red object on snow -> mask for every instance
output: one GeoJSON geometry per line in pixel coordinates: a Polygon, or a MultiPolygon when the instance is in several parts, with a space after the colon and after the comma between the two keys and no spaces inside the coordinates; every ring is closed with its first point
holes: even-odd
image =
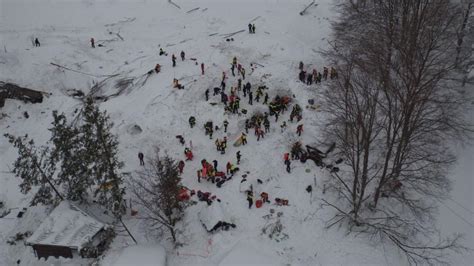
{"type": "Polygon", "coordinates": [[[187,161],[188,160],[192,160],[193,158],[193,153],[190,151],[189,150],[186,154],[187,161]]]}
{"type": "Polygon", "coordinates": [[[256,208],[261,208],[263,204],[263,201],[261,200],[256,200],[255,204],[256,206],[256,208]]]}
{"type": "Polygon", "coordinates": [[[289,153],[285,153],[284,156],[284,161],[290,160],[289,159],[289,153]]]}
{"type": "Polygon", "coordinates": [[[183,188],[181,188],[181,189],[178,196],[179,200],[184,201],[189,200],[190,198],[190,196],[187,189],[183,188]]]}
{"type": "Polygon", "coordinates": [[[223,172],[219,172],[221,171],[215,173],[216,178],[217,177],[225,177],[226,174],[223,172]]]}

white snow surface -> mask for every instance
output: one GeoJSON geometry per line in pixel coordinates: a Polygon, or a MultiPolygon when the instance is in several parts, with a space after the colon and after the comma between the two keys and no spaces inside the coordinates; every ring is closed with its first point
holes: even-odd
{"type": "Polygon", "coordinates": [[[133,265],[154,266],[166,266],[166,252],[163,246],[157,245],[136,245],[134,246],[130,246],[123,249],[112,252],[111,251],[109,255],[102,263],[103,266],[129,266],[133,265]]]}
{"type": "MultiPolygon", "coordinates": [[[[174,136],[183,135],[189,148],[191,140],[195,159],[185,165],[182,184],[192,189],[211,192],[221,199],[223,208],[238,228],[209,235],[203,228],[198,217],[202,203],[187,208],[184,220],[179,226],[183,233],[178,240],[184,244],[175,250],[166,234],[160,237],[140,218],[145,211],[133,205],[139,212],[138,216],[127,215],[122,219],[141,246],[136,246],[126,234],[120,233],[99,264],[112,265],[122,253],[123,258],[150,253],[157,244],[165,247],[168,265],[236,265],[261,263],[303,265],[403,265],[407,262],[390,243],[381,244],[361,236],[347,235],[344,228],[323,229],[334,213],[332,209],[321,208],[322,186],[327,174],[308,161],[305,165],[293,160],[291,174],[284,172],[283,155],[294,141],[299,140],[306,144],[316,143],[321,117],[319,112],[303,108],[304,134],[298,138],[295,133],[297,123],[288,123],[287,130],[281,134],[279,126],[283,119],[288,120],[289,112],[285,113],[277,123],[271,122],[271,131],[258,143],[252,132],[248,133],[248,146],[233,147],[229,141],[226,155],[216,152],[214,140],[226,136],[232,141],[242,132],[245,119],[257,111],[266,111],[267,107],[257,102],[250,106],[242,95],[241,107],[249,111],[247,116],[225,115],[219,96],[212,96],[212,88],[219,85],[223,70],[228,76],[226,92],[238,83],[229,70],[232,57],[236,56],[247,72],[245,82],[250,80],[254,94],[258,84],[268,85],[270,98],[283,91],[296,95],[293,102],[305,107],[309,98],[317,101],[321,85],[306,86],[297,81],[299,60],[305,61],[305,68],[321,70],[326,64],[318,51],[325,48],[330,37],[330,20],[335,19],[332,0],[320,0],[301,17],[298,13],[311,1],[305,0],[175,0],[180,9],[163,0],[0,0],[0,80],[51,93],[41,104],[27,104],[9,99],[0,112],[7,115],[0,120],[0,134],[29,135],[38,144],[44,144],[50,137],[49,129],[54,109],[66,113],[71,120],[74,116],[74,110],[81,107],[81,102],[66,95],[67,89],[80,89],[87,93],[93,84],[105,80],[104,75],[119,74],[105,83],[103,95],[115,93],[114,83],[120,78],[135,78],[135,85],[119,96],[100,104],[100,108],[107,111],[115,125],[113,130],[120,140],[120,159],[125,162],[125,170],[133,178],[140,169],[137,154],[140,150],[148,157],[155,145],[177,160],[184,159],[183,149],[174,136]],[[196,175],[201,159],[219,160],[219,171],[224,171],[226,162],[236,163],[235,153],[238,149],[242,155],[240,171],[220,188],[205,181],[198,183],[196,175]],[[280,207],[264,203],[262,208],[248,209],[245,193],[239,192],[241,176],[245,172],[252,183],[258,178],[263,181],[258,190],[268,192],[271,200],[276,197],[288,199],[291,206],[280,207]],[[262,217],[269,213],[270,207],[282,212],[281,221],[289,238],[280,242],[269,239],[261,230],[266,222],[262,217]],[[215,132],[213,140],[204,135],[203,124],[209,120],[220,126],[225,118],[230,122],[227,134],[222,130],[215,132]],[[158,63],[162,65],[161,73],[152,75],[143,86],[139,86],[142,76],[158,63]],[[234,42],[226,42],[222,34],[240,31],[245,31],[233,36],[234,42]],[[172,78],[179,79],[185,90],[172,89],[172,78]],[[256,26],[256,34],[248,34],[247,25],[252,19],[256,26]],[[92,37],[105,47],[91,48],[88,40],[92,37]],[[198,124],[190,130],[187,119],[193,114],[198,124]],[[129,134],[133,125],[140,125],[142,133],[129,134]],[[172,68],[170,56],[174,53],[178,58],[177,66],[172,68]],[[59,64],[82,73],[57,68],[49,63],[59,64]],[[209,103],[204,100],[204,90],[211,89],[209,103]],[[169,56],[158,56],[158,47],[163,47],[169,56]],[[312,198],[304,189],[309,185],[314,185],[312,198]],[[34,48],[31,41],[39,37],[41,47],[34,48]],[[187,53],[183,63],[179,56],[181,49],[187,53]],[[205,64],[205,76],[200,73],[200,62],[205,64]],[[250,68],[252,62],[261,64],[252,72],[250,68]],[[30,116],[27,120],[22,115],[26,110],[30,116]]],[[[51,211],[42,206],[28,207],[32,195],[19,193],[19,181],[10,171],[18,152],[4,138],[0,136],[0,199],[10,208],[29,207],[23,218],[17,220],[15,211],[0,221],[0,265],[14,265],[19,258],[22,265],[88,265],[88,259],[37,261],[31,248],[18,243],[12,246],[5,243],[7,239],[19,232],[35,231],[51,211]]],[[[472,196],[472,161],[474,150],[470,147],[459,147],[462,158],[453,173],[454,186],[453,197],[459,205],[449,202],[450,209],[441,209],[440,227],[448,233],[466,233],[465,244],[473,249],[474,202],[472,196]]],[[[474,259],[473,253],[463,253],[451,259],[454,265],[469,265],[474,259]]]]}
{"type": "Polygon", "coordinates": [[[283,264],[276,259],[274,257],[271,253],[256,245],[247,241],[241,241],[235,245],[232,249],[222,260],[219,264],[219,266],[237,266],[241,265],[254,266],[283,266],[283,264]]]}

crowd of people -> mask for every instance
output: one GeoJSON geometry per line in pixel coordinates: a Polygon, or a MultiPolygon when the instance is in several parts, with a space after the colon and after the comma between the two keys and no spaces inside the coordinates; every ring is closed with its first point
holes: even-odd
{"type": "MultiPolygon", "coordinates": [[[[264,141],[267,134],[281,133],[287,130],[288,124],[296,123],[295,135],[300,138],[304,133],[302,121],[303,117],[303,110],[299,104],[293,103],[295,95],[272,95],[272,90],[263,84],[253,85],[246,75],[245,65],[233,56],[228,71],[223,71],[218,86],[212,86],[205,89],[203,94],[205,101],[222,106],[224,113],[223,122],[217,123],[211,120],[199,121],[196,116],[190,116],[188,120],[191,129],[195,128],[197,124],[202,123],[203,127],[202,133],[212,139],[216,134],[225,136],[215,138],[214,143],[218,155],[225,155],[230,150],[235,150],[235,163],[229,160],[225,165],[225,169],[219,169],[218,159],[201,159],[200,167],[195,170],[198,184],[204,181],[215,185],[219,188],[234,178],[239,171],[247,166],[242,160],[241,148],[247,144],[249,131],[253,129],[256,142],[264,141]],[[246,116],[243,128],[237,129],[238,136],[230,146],[227,134],[233,118],[242,116],[246,116]],[[249,112],[253,105],[266,106],[267,112],[249,112]],[[279,124],[279,118],[283,116],[292,104],[290,115],[279,124]],[[277,124],[272,132],[272,124],[277,124]],[[269,118],[274,117],[274,122],[269,118]]],[[[319,83],[323,80],[338,78],[335,68],[323,67],[323,72],[318,72],[315,67],[311,72],[305,71],[303,62],[299,63],[299,80],[308,85],[319,83]]],[[[265,191],[257,191],[252,185],[244,191],[249,209],[255,204],[258,208],[271,202],[269,193],[265,191]]],[[[299,153],[292,148],[291,152],[283,152],[283,164],[287,172],[291,174],[291,161],[299,159],[299,153]]],[[[192,147],[185,147],[183,160],[178,161],[179,172],[183,174],[186,162],[194,159],[192,147]]],[[[209,197],[210,192],[203,193],[199,191],[198,199],[211,204],[212,202],[209,197]]],[[[287,199],[275,198],[273,203],[280,206],[289,205],[287,199]]],[[[171,67],[177,67],[176,55],[171,54],[171,67]]],[[[185,89],[176,79],[172,82],[174,88],[185,89]]],[[[255,34],[255,25],[249,24],[249,33],[255,34]]],[[[169,55],[160,47],[159,56],[165,56],[169,55]]],[[[186,61],[185,52],[180,52],[181,61],[186,61]]],[[[204,75],[204,63],[201,63],[201,75],[204,75]]],[[[139,156],[142,166],[143,155],[140,151],[139,156]]],[[[245,173],[241,182],[249,178],[245,173]]],[[[185,145],[185,141],[180,138],[180,144],[185,145]]],[[[252,73],[256,66],[252,65],[252,73]]],[[[155,68],[157,73],[161,70],[155,68]]]]}

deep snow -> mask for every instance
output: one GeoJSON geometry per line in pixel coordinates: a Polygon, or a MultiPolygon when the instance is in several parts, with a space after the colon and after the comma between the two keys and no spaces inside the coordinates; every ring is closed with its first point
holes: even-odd
{"type": "MultiPolygon", "coordinates": [[[[391,265],[406,264],[393,246],[372,243],[366,238],[345,235],[345,230],[334,228],[328,231],[323,228],[325,220],[331,217],[332,210],[320,208],[321,187],[326,174],[310,163],[292,162],[292,174],[285,173],[282,157],[294,140],[301,139],[305,143],[315,143],[320,116],[315,110],[303,109],[305,131],[300,139],[295,135],[296,123],[291,123],[284,133],[280,133],[279,124],[290,115],[288,111],[276,124],[271,120],[271,132],[259,143],[250,131],[247,146],[237,148],[229,145],[225,156],[215,151],[214,140],[227,135],[231,143],[242,130],[245,116],[224,116],[222,104],[212,106],[204,100],[204,90],[219,85],[223,70],[229,77],[226,90],[236,85],[237,79],[231,76],[229,66],[234,55],[247,71],[246,79],[252,83],[253,92],[258,84],[267,84],[271,98],[279,92],[294,94],[296,102],[304,108],[309,98],[316,98],[321,85],[308,87],[297,82],[297,67],[300,60],[305,61],[305,68],[322,68],[325,62],[317,52],[326,47],[330,35],[329,20],[335,19],[331,0],[319,1],[304,17],[298,14],[309,1],[260,0],[256,1],[214,0],[193,1],[175,0],[181,10],[165,1],[116,1],[0,0],[0,79],[51,93],[42,104],[29,104],[8,100],[0,112],[9,115],[0,120],[1,133],[20,135],[28,133],[38,144],[48,141],[52,110],[58,110],[72,116],[75,109],[80,107],[80,102],[66,95],[66,89],[81,89],[87,93],[92,84],[105,79],[99,75],[120,74],[120,78],[141,76],[160,62],[163,71],[149,78],[143,87],[137,86],[121,95],[101,104],[101,109],[107,110],[115,124],[113,129],[120,139],[120,156],[133,178],[139,168],[137,153],[151,154],[154,144],[176,159],[184,159],[183,148],[174,137],[179,134],[192,143],[195,160],[185,165],[183,183],[188,187],[217,194],[237,229],[209,235],[201,225],[197,214],[205,203],[188,208],[183,224],[185,245],[176,251],[172,249],[168,240],[157,237],[141,220],[127,215],[124,220],[140,244],[152,245],[161,244],[166,248],[169,265],[227,265],[238,260],[250,249],[261,249],[263,253],[249,258],[270,257],[268,261],[298,265],[358,264],[391,265]],[[238,149],[242,152],[241,172],[220,189],[207,182],[197,183],[196,172],[202,159],[219,160],[219,170],[223,170],[227,161],[236,162],[235,153],[238,149]],[[245,195],[239,192],[240,176],[248,170],[250,179],[261,178],[264,182],[260,189],[269,193],[271,198],[288,198],[291,206],[281,207],[265,205],[260,209],[248,209],[245,195]],[[283,212],[282,222],[290,239],[277,242],[260,233],[267,220],[261,217],[268,214],[270,207],[283,212]],[[212,141],[204,134],[203,125],[208,119],[220,126],[225,118],[230,121],[228,133],[216,132],[212,141]],[[221,34],[243,30],[232,42],[226,42],[221,34]],[[63,65],[94,76],[57,69],[51,62],[63,65]],[[186,89],[177,91],[171,87],[173,78],[179,79],[186,89]],[[256,34],[247,34],[247,24],[255,17],[256,34]],[[187,121],[191,114],[197,117],[197,127],[190,129],[187,121]],[[144,131],[140,134],[130,134],[130,128],[137,123],[144,131]],[[190,57],[205,64],[206,75],[200,75],[200,68],[190,57]],[[90,48],[89,41],[91,37],[106,47],[90,48]],[[304,189],[317,183],[311,199],[304,189]],[[253,61],[262,64],[252,74],[249,66],[253,61]],[[171,68],[171,53],[178,57],[177,67],[171,68]],[[159,45],[170,54],[166,57],[158,55],[159,45]],[[33,48],[33,37],[39,37],[41,47],[33,48]],[[186,52],[186,60],[182,63],[178,56],[181,49],[186,52]],[[24,110],[30,114],[29,120],[22,117],[24,110]],[[201,9],[186,13],[197,6],[201,9]]],[[[19,243],[13,247],[5,243],[8,237],[26,230],[33,231],[47,215],[44,207],[30,207],[23,219],[16,219],[16,210],[0,221],[0,265],[12,265],[20,258],[23,265],[38,264],[31,249],[19,243]]],[[[453,197],[459,205],[449,201],[445,203],[467,221],[474,225],[472,167],[474,150],[466,147],[453,174],[456,183],[453,197]]],[[[4,138],[0,136],[0,198],[9,208],[26,207],[31,196],[19,194],[17,179],[9,172],[17,152],[4,138]]],[[[473,229],[448,209],[441,208],[440,226],[448,232],[467,233],[466,244],[473,248],[473,229]]],[[[120,235],[114,242],[104,261],[110,261],[133,241],[125,235],[120,235]]],[[[267,107],[255,102],[251,108],[243,97],[240,106],[250,111],[266,111],[267,107]]],[[[471,253],[454,257],[453,264],[469,264],[474,258],[471,253]]],[[[88,260],[53,260],[49,261],[87,264],[88,260]]],[[[104,94],[108,95],[116,92],[111,81],[104,94]]],[[[220,102],[216,95],[209,102],[220,102]]]]}

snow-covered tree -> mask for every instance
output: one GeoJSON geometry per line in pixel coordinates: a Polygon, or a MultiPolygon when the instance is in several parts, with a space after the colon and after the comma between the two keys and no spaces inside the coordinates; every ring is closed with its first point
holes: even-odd
{"type": "Polygon", "coordinates": [[[39,148],[35,147],[33,140],[29,140],[27,136],[23,137],[15,137],[11,135],[5,135],[18,150],[19,156],[14,164],[14,173],[23,180],[20,186],[22,192],[27,193],[35,186],[39,186],[32,204],[42,203],[49,204],[53,202],[55,198],[84,201],[95,199],[115,214],[120,215],[122,211],[122,204],[124,192],[122,175],[119,171],[124,165],[117,157],[118,143],[116,136],[111,133],[112,123],[109,122],[109,118],[105,112],[101,112],[91,99],[88,99],[81,113],[83,118],[81,124],[73,126],[68,122],[65,115],[54,111],[52,125],[50,129],[52,147],[47,146],[39,148]],[[94,191],[93,196],[88,191],[94,191]]]}
{"type": "Polygon", "coordinates": [[[130,188],[138,204],[144,208],[144,214],[143,219],[149,221],[154,228],[161,231],[166,230],[170,233],[173,240],[176,244],[177,238],[177,232],[176,225],[183,217],[185,208],[187,207],[187,202],[181,201],[178,196],[181,188],[178,166],[175,161],[166,155],[161,158],[159,149],[156,147],[154,155],[146,165],[144,170],[135,178],[130,181],[130,188]]]}
{"type": "Polygon", "coordinates": [[[44,147],[36,147],[33,140],[29,139],[27,135],[20,137],[16,137],[9,134],[4,134],[17,150],[19,155],[13,165],[13,171],[15,175],[21,178],[20,188],[21,192],[26,194],[33,189],[33,187],[38,186],[38,189],[35,194],[31,203],[32,205],[41,204],[51,204],[58,199],[63,199],[56,187],[53,178],[56,171],[56,161],[52,159],[50,148],[44,147]]]}

